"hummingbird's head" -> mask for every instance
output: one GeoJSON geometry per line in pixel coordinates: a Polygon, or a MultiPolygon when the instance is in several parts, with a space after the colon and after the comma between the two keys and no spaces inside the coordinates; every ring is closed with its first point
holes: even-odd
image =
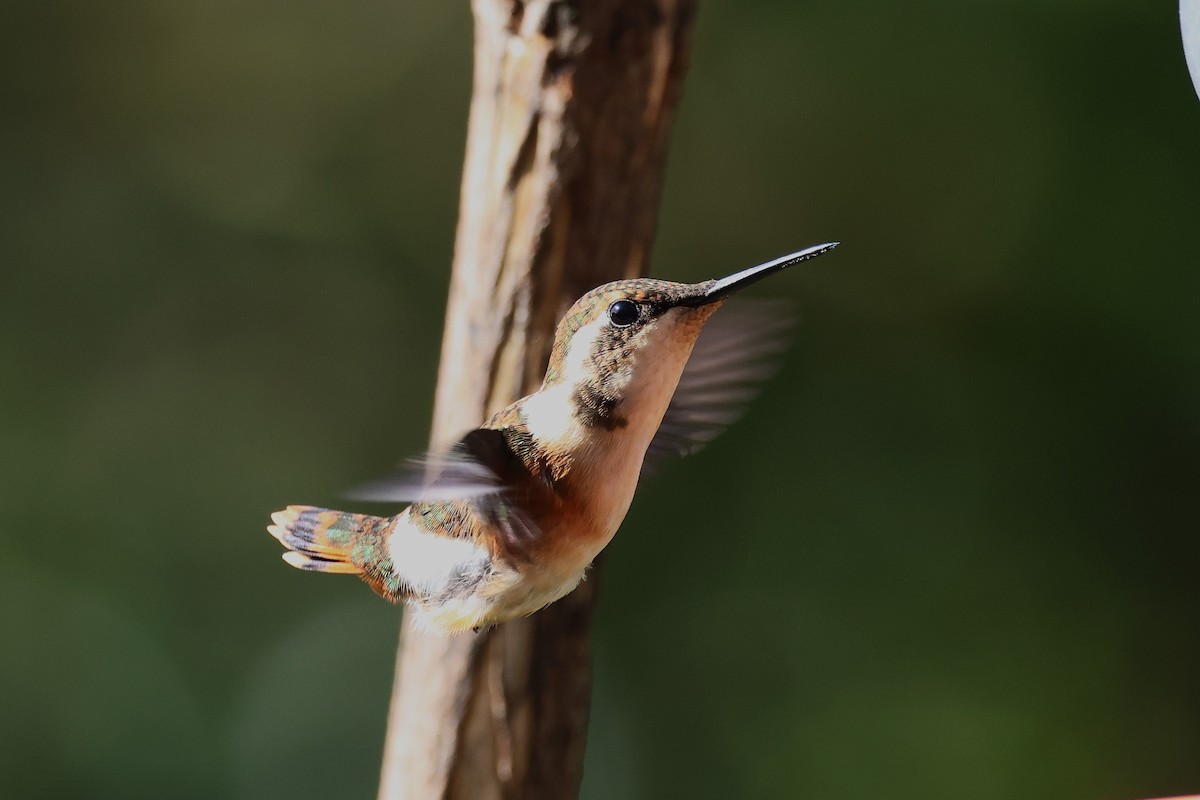
{"type": "Polygon", "coordinates": [[[605,284],[585,294],[572,306],[558,327],[543,389],[555,387],[566,390],[575,417],[586,426],[612,430],[629,426],[631,418],[646,418],[657,426],[704,323],[730,295],[780,270],[831,250],[836,242],[808,248],[722,278],[693,284],[678,283],[647,278],[630,279],[605,284]]]}

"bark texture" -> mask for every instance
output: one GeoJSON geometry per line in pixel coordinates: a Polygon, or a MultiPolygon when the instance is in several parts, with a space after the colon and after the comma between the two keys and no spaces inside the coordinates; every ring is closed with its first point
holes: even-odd
{"type": "MultiPolygon", "coordinates": [[[[669,129],[686,68],[696,0],[474,0],[475,32],[474,84],[455,253],[432,432],[435,445],[449,441],[541,383],[557,319],[575,298],[601,282],[645,274],[654,234],[669,129]]],[[[403,627],[384,758],[380,798],[470,798],[474,800],[576,797],[581,780],[591,684],[589,634],[598,581],[596,570],[574,593],[539,613],[480,634],[447,637],[403,627]]]]}

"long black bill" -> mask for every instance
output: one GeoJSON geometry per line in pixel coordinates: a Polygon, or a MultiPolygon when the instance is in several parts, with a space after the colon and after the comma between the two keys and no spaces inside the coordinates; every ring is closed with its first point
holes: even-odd
{"type": "Polygon", "coordinates": [[[696,298],[696,305],[702,305],[722,299],[752,284],[795,264],[814,258],[831,250],[838,246],[839,242],[830,242],[809,247],[744,270],[714,281],[705,290],[703,294],[696,298]]]}

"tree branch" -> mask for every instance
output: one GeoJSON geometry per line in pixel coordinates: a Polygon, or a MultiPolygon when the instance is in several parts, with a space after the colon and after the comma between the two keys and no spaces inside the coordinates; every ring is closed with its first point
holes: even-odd
{"type": "MultiPolygon", "coordinates": [[[[460,211],[432,434],[433,443],[445,443],[538,385],[544,371],[556,321],[578,295],[605,281],[645,274],[654,233],[669,129],[686,68],[696,0],[475,0],[475,72],[460,211]]],[[[591,684],[589,634],[598,581],[596,569],[574,593],[530,618],[514,621],[482,634],[448,637],[403,627],[383,765],[380,798],[569,798],[577,795],[581,778],[591,684]]]]}

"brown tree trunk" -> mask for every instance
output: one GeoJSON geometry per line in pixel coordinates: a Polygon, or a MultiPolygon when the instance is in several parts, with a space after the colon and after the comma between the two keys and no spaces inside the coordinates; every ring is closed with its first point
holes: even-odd
{"type": "MultiPolygon", "coordinates": [[[[686,67],[696,0],[473,0],[476,29],[474,83],[456,246],[432,433],[434,444],[447,442],[538,385],[543,374],[556,321],[578,295],[605,281],[645,274],[654,233],[668,134],[686,67]]],[[[403,627],[384,758],[380,798],[399,798],[571,798],[579,794],[590,697],[590,625],[598,581],[595,571],[574,593],[530,618],[510,622],[483,634],[448,637],[403,627]]]]}

